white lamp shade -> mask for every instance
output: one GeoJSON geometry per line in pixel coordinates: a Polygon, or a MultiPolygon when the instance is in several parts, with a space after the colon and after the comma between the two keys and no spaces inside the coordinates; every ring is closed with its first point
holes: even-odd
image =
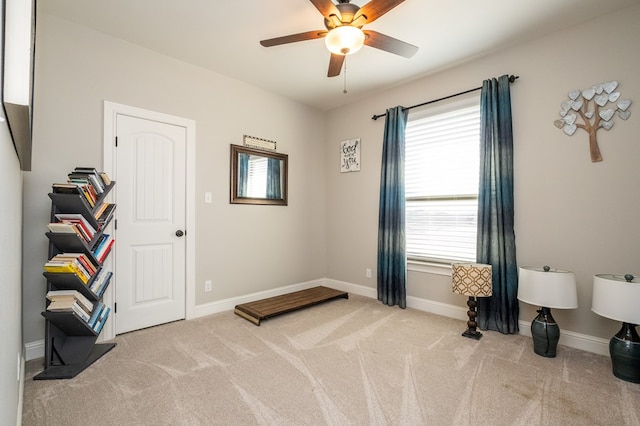
{"type": "Polygon", "coordinates": [[[470,296],[476,296],[487,297],[492,295],[492,265],[472,263],[454,263],[452,266],[452,291],[455,293],[470,296]]]}
{"type": "Polygon", "coordinates": [[[517,298],[521,301],[533,305],[550,308],[571,309],[578,308],[575,276],[573,272],[554,269],[545,272],[543,268],[527,267],[519,267],[518,295],[517,298]]]}
{"type": "Polygon", "coordinates": [[[623,275],[603,274],[594,275],[593,282],[592,311],[602,316],[612,319],[633,324],[640,324],[640,311],[638,304],[640,301],[640,280],[637,278],[632,279],[631,282],[627,282],[623,275]]]}
{"type": "Polygon", "coordinates": [[[328,32],[325,37],[325,42],[329,51],[335,54],[344,55],[355,53],[362,47],[365,39],[365,35],[359,28],[348,25],[343,25],[335,28],[328,32]]]}

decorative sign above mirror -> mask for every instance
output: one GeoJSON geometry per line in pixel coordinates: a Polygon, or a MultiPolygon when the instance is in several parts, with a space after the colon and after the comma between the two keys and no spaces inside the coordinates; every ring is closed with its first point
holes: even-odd
{"type": "Polygon", "coordinates": [[[230,204],[287,205],[288,201],[287,193],[288,187],[288,155],[252,148],[245,146],[231,145],[230,186],[230,204]]]}
{"type": "Polygon", "coordinates": [[[251,136],[243,135],[243,144],[251,148],[262,149],[267,150],[276,151],[277,142],[251,136]]]}

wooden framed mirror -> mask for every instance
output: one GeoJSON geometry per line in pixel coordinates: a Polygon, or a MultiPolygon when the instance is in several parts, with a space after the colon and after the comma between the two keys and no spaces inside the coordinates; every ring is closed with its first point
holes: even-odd
{"type": "Polygon", "coordinates": [[[288,156],[284,154],[236,145],[231,145],[230,186],[230,203],[235,204],[280,205],[286,206],[288,202],[287,192],[288,188],[288,156]]]}

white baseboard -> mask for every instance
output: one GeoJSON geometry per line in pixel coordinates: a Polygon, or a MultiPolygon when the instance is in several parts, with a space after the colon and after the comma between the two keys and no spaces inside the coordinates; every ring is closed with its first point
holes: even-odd
{"type": "Polygon", "coordinates": [[[25,356],[25,360],[27,361],[38,358],[44,358],[44,339],[36,341],[27,343],[26,342],[24,350],[25,356]]]}
{"type": "MultiPolygon", "coordinates": [[[[609,356],[609,340],[588,335],[565,330],[561,330],[559,344],[578,349],[602,355],[609,356]]],[[[407,307],[435,314],[460,320],[467,321],[468,317],[466,308],[411,296],[407,296],[407,307]]],[[[371,298],[377,298],[377,290],[372,288],[354,284],[329,279],[325,279],[325,285],[336,289],[371,298]]],[[[519,334],[531,337],[530,326],[530,322],[519,320],[519,334]]]]}
{"type": "MultiPolygon", "coordinates": [[[[366,297],[377,299],[377,289],[347,282],[324,278],[291,285],[203,304],[195,307],[195,318],[201,317],[221,312],[233,310],[236,305],[261,299],[280,295],[290,292],[307,289],[316,286],[322,285],[366,297]]],[[[570,331],[561,330],[561,334],[559,344],[578,349],[602,355],[609,356],[609,340],[570,331]]],[[[407,296],[407,307],[435,314],[460,320],[467,320],[466,308],[411,296],[407,296]]],[[[44,339],[25,344],[25,357],[27,361],[44,356],[44,339]]],[[[531,336],[530,329],[531,323],[526,321],[519,321],[520,335],[531,336]]]]}
{"type": "Polygon", "coordinates": [[[226,299],[195,306],[195,314],[194,318],[197,318],[234,309],[236,305],[262,299],[265,298],[277,296],[291,292],[300,290],[304,290],[315,286],[324,285],[325,279],[320,279],[277,288],[226,299]]]}
{"type": "Polygon", "coordinates": [[[19,409],[17,414],[16,425],[22,425],[22,410],[24,398],[24,394],[25,372],[26,372],[25,367],[25,361],[26,363],[24,352],[20,357],[20,361],[19,374],[18,372],[19,378],[19,386],[18,405],[19,409]]]}

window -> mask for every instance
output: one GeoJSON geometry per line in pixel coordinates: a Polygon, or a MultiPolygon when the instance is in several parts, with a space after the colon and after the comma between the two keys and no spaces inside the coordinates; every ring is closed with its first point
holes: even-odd
{"type": "Polygon", "coordinates": [[[476,260],[477,208],[479,173],[480,111],[478,96],[473,98],[441,107],[410,114],[406,130],[405,167],[406,223],[407,257],[411,259],[444,262],[476,260]]]}
{"type": "Polygon", "coordinates": [[[267,157],[249,156],[248,169],[248,184],[246,196],[252,198],[266,198],[267,178],[267,157]]]}

